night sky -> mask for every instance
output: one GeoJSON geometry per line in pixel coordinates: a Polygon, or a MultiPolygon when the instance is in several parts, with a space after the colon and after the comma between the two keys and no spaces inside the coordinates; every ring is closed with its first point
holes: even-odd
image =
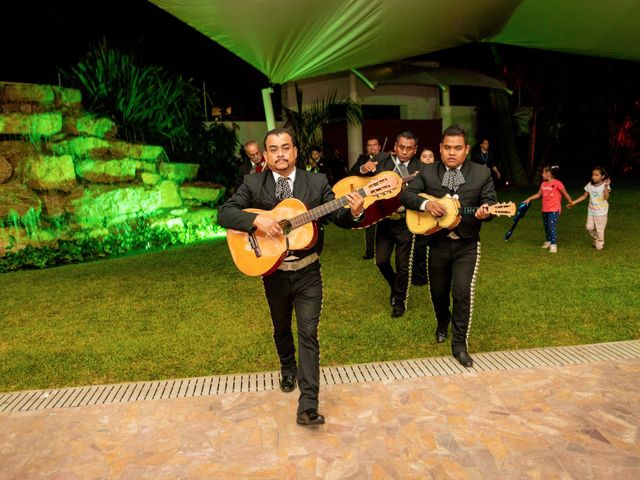
{"type": "Polygon", "coordinates": [[[16,0],[3,3],[0,27],[0,81],[58,84],[58,66],[65,69],[78,62],[91,46],[99,43],[104,38],[110,46],[134,53],[144,63],[161,65],[188,78],[193,78],[200,86],[203,81],[215,104],[222,106],[232,105],[236,120],[264,118],[260,89],[268,85],[266,77],[241,59],[155,5],[143,0],[122,0],[48,1],[16,0]]]}

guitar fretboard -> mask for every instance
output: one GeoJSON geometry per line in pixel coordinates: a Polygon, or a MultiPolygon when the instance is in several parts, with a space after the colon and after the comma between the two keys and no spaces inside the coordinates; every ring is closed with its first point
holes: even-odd
{"type": "MultiPolygon", "coordinates": [[[[314,221],[339,209],[347,205],[348,201],[346,196],[338,198],[292,218],[288,221],[291,226],[291,230],[297,228],[310,222],[314,221]]],[[[364,187],[356,190],[363,198],[366,194],[364,187]]]]}
{"type": "MultiPolygon", "coordinates": [[[[505,215],[512,216],[510,207],[513,203],[499,203],[489,206],[489,211],[492,215],[501,216],[505,215]]],[[[474,206],[467,206],[460,209],[460,214],[465,215],[474,215],[479,208],[480,207],[474,206]]]]}

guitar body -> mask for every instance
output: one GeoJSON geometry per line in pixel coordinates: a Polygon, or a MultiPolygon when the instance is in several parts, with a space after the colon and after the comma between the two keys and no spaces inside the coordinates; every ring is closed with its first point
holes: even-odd
{"type": "MultiPolygon", "coordinates": [[[[347,194],[351,192],[351,186],[347,185],[345,194],[310,210],[298,199],[290,198],[283,200],[274,208],[268,211],[252,208],[246,209],[242,211],[266,215],[279,223],[285,234],[276,238],[272,238],[257,230],[247,232],[227,229],[227,242],[233,261],[241,272],[250,276],[267,275],[274,272],[283,261],[287,251],[303,250],[311,248],[317,242],[318,232],[315,221],[344,207],[349,208],[347,194]]],[[[399,200],[396,198],[402,187],[402,183],[407,177],[402,178],[392,172],[384,172],[353,187],[365,200],[369,199],[369,206],[378,198],[396,201],[393,211],[399,207],[399,200]]]]}
{"type": "MultiPolygon", "coordinates": [[[[422,193],[418,195],[431,201],[437,201],[440,205],[444,206],[447,212],[444,216],[437,218],[433,217],[428,211],[407,210],[406,217],[406,221],[408,228],[412,233],[417,234],[429,235],[436,232],[442,228],[452,230],[458,226],[462,218],[460,211],[460,204],[458,200],[449,196],[438,198],[422,193]]],[[[516,210],[513,202],[507,203],[500,203],[489,206],[489,214],[496,216],[513,216],[516,210]]]]}
{"type": "Polygon", "coordinates": [[[451,197],[438,198],[422,193],[418,195],[430,201],[436,201],[446,209],[447,213],[443,216],[437,219],[431,215],[428,211],[423,211],[407,210],[406,217],[406,221],[408,228],[412,233],[417,234],[430,235],[444,228],[451,230],[457,227],[461,220],[461,216],[459,212],[460,204],[458,200],[451,197]]]}
{"type": "Polygon", "coordinates": [[[397,211],[401,205],[398,195],[396,197],[376,202],[369,208],[365,210],[363,219],[353,228],[358,229],[366,228],[390,216],[397,211]]]}
{"type": "Polygon", "coordinates": [[[460,205],[459,201],[457,199],[450,197],[446,197],[439,199],[437,199],[438,203],[446,208],[447,213],[438,219],[438,224],[441,228],[445,228],[451,230],[457,227],[461,220],[461,214],[459,213],[460,205]]]}
{"type": "Polygon", "coordinates": [[[391,215],[400,207],[399,194],[402,188],[402,180],[400,176],[394,172],[390,171],[385,171],[371,177],[364,177],[354,176],[346,177],[337,182],[332,188],[337,198],[341,197],[359,189],[372,182],[388,179],[395,186],[383,194],[376,197],[364,197],[364,206],[365,210],[363,219],[359,222],[355,228],[359,229],[368,227],[391,215]]]}
{"type": "MultiPolygon", "coordinates": [[[[292,230],[287,235],[271,238],[257,230],[253,232],[259,251],[259,256],[257,250],[252,246],[249,233],[230,229],[227,230],[227,243],[234,262],[240,271],[249,276],[267,275],[274,272],[283,260],[288,250],[304,250],[312,247],[317,240],[317,227],[312,221],[292,230]]],[[[274,209],[268,211],[257,209],[247,209],[243,211],[260,214],[265,214],[277,221],[286,220],[307,212],[307,208],[300,200],[293,198],[282,200],[274,209]]]]}
{"type": "MultiPolygon", "coordinates": [[[[425,212],[406,209],[406,221],[408,228],[412,233],[417,234],[429,235],[435,233],[442,228],[438,225],[438,220],[425,210],[425,212]]],[[[431,201],[437,201],[438,198],[422,193],[418,196],[420,196],[431,201]]]]}

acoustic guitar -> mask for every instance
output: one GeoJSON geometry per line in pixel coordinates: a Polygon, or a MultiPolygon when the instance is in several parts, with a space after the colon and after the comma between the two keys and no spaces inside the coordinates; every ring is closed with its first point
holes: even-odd
{"type": "MultiPolygon", "coordinates": [[[[448,195],[442,198],[438,198],[421,192],[420,196],[431,201],[436,201],[446,209],[446,214],[439,218],[434,217],[431,213],[406,209],[406,221],[408,228],[412,233],[417,234],[430,235],[442,229],[454,230],[460,222],[462,217],[460,210],[460,204],[458,200],[448,195]]],[[[489,214],[497,216],[513,216],[516,212],[516,208],[514,202],[504,202],[489,206],[489,214]]],[[[464,214],[474,214],[478,207],[466,208],[464,214]]]]}
{"type": "MultiPolygon", "coordinates": [[[[296,250],[304,250],[312,247],[317,239],[317,227],[313,222],[318,219],[348,205],[348,199],[344,195],[309,211],[299,199],[289,198],[284,200],[271,210],[263,210],[251,208],[243,211],[267,215],[279,223],[285,234],[275,238],[269,237],[261,231],[244,232],[231,229],[227,229],[227,243],[234,263],[241,272],[249,276],[267,275],[274,272],[284,259],[287,251],[296,250]]],[[[397,195],[401,187],[401,178],[396,174],[375,176],[365,185],[357,189],[358,194],[368,199],[386,198],[390,195],[397,195]]]]}
{"type": "Polygon", "coordinates": [[[353,229],[358,229],[365,228],[378,222],[381,220],[390,216],[397,211],[400,206],[399,194],[402,189],[402,185],[407,183],[415,177],[419,172],[416,172],[405,177],[401,177],[396,173],[392,171],[384,171],[372,177],[348,176],[335,183],[332,188],[336,196],[343,196],[362,187],[373,179],[393,178],[397,185],[394,190],[379,198],[365,197],[364,202],[365,213],[362,219],[353,229]]]}

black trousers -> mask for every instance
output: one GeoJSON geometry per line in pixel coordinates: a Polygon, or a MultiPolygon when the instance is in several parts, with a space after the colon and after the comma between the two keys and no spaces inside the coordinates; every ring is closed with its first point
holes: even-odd
{"type": "Polygon", "coordinates": [[[427,273],[427,250],[428,236],[424,235],[415,235],[414,249],[412,267],[412,283],[418,285],[422,285],[426,284],[428,280],[427,273]]]}
{"type": "Polygon", "coordinates": [[[429,243],[428,266],[429,283],[432,302],[434,307],[438,331],[447,332],[450,322],[452,326],[452,354],[468,350],[468,338],[470,330],[473,307],[474,293],[480,256],[480,242],[474,239],[469,240],[465,239],[453,240],[447,237],[432,238],[429,243]],[[453,306],[450,314],[450,297],[453,297],[453,306]]]}
{"type": "Polygon", "coordinates": [[[410,270],[409,266],[413,241],[413,234],[408,230],[405,219],[403,218],[398,220],[384,219],[376,225],[376,264],[379,270],[391,288],[391,294],[397,304],[404,303],[406,308],[408,286],[410,278],[410,270]],[[391,264],[391,258],[395,248],[395,272],[391,264]]]}
{"type": "Polygon", "coordinates": [[[365,256],[372,258],[374,257],[375,249],[375,238],[376,224],[370,226],[365,229],[365,256]]]}
{"type": "Polygon", "coordinates": [[[322,307],[323,287],[319,260],[300,270],[292,272],[276,270],[273,274],[263,277],[265,292],[271,314],[274,331],[273,335],[281,366],[281,375],[295,375],[297,379],[300,392],[298,414],[312,408],[318,408],[319,383],[319,354],[318,327],[322,307]],[[296,364],[294,341],[292,331],[292,313],[295,308],[298,331],[298,363],[296,364]]]}

